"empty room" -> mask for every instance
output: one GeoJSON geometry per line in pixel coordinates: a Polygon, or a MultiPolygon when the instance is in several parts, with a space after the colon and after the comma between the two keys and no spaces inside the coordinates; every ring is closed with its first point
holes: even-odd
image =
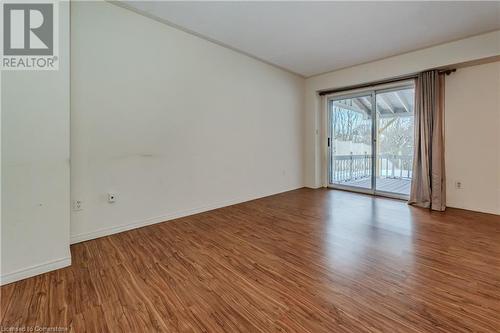
{"type": "Polygon", "coordinates": [[[0,332],[157,332],[440,333],[500,332],[500,1],[343,1],[114,1],[4,0],[0,2],[1,153],[0,298],[0,332]]]}

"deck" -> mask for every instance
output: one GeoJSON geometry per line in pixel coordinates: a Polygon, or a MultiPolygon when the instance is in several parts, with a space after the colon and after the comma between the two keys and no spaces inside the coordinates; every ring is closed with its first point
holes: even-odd
{"type": "MultiPolygon", "coordinates": [[[[388,192],[398,194],[409,195],[410,191],[411,179],[391,178],[383,178],[377,177],[376,182],[376,189],[380,191],[388,192]]],[[[371,188],[371,181],[370,177],[360,179],[342,182],[337,183],[340,185],[359,187],[368,189],[371,188]]]]}

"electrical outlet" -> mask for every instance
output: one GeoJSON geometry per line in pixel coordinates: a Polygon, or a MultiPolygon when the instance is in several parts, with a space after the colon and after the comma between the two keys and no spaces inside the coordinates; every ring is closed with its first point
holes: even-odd
{"type": "Polygon", "coordinates": [[[73,203],[73,211],[79,211],[83,210],[83,201],[81,200],[74,200],[73,203]]]}
{"type": "Polygon", "coordinates": [[[115,202],[117,197],[115,193],[108,193],[108,201],[109,203],[113,203],[115,202]]]}
{"type": "Polygon", "coordinates": [[[456,181],[455,184],[455,188],[458,189],[462,189],[463,187],[463,185],[461,181],[456,181]]]}

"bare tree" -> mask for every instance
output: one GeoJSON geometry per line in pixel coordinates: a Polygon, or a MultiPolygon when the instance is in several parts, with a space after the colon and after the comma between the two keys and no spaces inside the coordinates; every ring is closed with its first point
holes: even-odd
{"type": "MultiPolygon", "coordinates": [[[[379,118],[378,131],[380,153],[386,154],[403,155],[411,155],[413,151],[413,121],[412,117],[398,117],[379,118]]],[[[371,144],[371,132],[372,128],[371,121],[371,117],[364,113],[351,110],[340,107],[335,107],[333,111],[333,138],[340,141],[351,141],[357,143],[371,144]]]]}
{"type": "Polygon", "coordinates": [[[370,144],[371,128],[370,122],[366,115],[362,113],[338,107],[335,107],[333,114],[333,131],[334,139],[342,141],[352,141],[358,143],[363,143],[370,144]]]}

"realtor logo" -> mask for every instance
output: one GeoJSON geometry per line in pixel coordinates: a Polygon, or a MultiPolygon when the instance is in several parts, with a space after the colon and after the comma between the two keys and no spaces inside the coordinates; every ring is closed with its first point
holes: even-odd
{"type": "Polygon", "coordinates": [[[2,45],[3,49],[2,54],[1,69],[6,70],[51,70],[58,69],[57,42],[57,3],[52,2],[23,3],[19,2],[3,3],[1,16],[3,20],[2,29],[2,45]]]}

